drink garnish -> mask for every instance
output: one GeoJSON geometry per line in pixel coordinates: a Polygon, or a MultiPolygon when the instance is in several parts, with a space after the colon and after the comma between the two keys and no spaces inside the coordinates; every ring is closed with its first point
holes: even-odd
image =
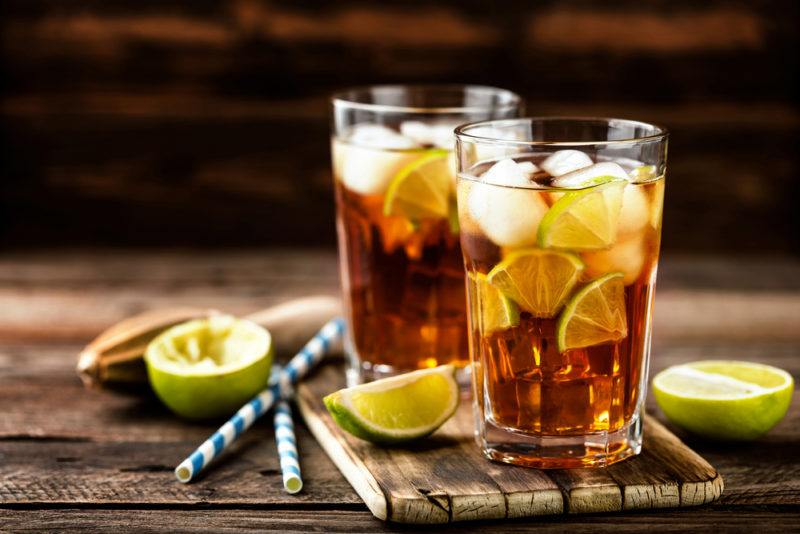
{"type": "Polygon", "coordinates": [[[454,375],[455,369],[453,364],[415,371],[340,390],[323,398],[326,407],[339,427],[357,437],[375,443],[398,443],[417,439],[432,433],[454,414],[459,401],[459,388],[454,375]]]}

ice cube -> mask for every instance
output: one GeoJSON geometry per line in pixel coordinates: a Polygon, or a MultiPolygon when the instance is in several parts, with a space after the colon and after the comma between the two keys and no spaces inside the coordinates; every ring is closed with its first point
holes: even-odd
{"type": "Polygon", "coordinates": [[[593,161],[588,155],[583,152],[576,150],[561,150],[555,152],[546,158],[541,164],[542,169],[552,176],[560,176],[588,166],[592,165],[593,161]]]}
{"type": "Polygon", "coordinates": [[[340,170],[340,179],[349,190],[364,195],[376,195],[385,193],[393,177],[407,164],[420,156],[416,153],[412,152],[393,151],[350,145],[341,145],[334,153],[334,157],[342,160],[338,165],[334,162],[334,168],[340,170]]]}
{"type": "MultiPolygon", "coordinates": [[[[520,152],[520,147],[511,145],[495,144],[487,144],[478,142],[469,144],[475,152],[475,160],[479,161],[494,160],[510,156],[520,152]]],[[[523,139],[522,135],[511,129],[503,128],[503,129],[486,126],[479,126],[469,129],[468,134],[479,137],[500,140],[514,141],[523,139]]]]}
{"type": "Polygon", "coordinates": [[[371,124],[361,124],[354,126],[350,134],[346,139],[349,143],[363,147],[389,149],[408,149],[417,147],[418,143],[410,137],[407,137],[390,128],[383,125],[371,124]]]}
{"type": "Polygon", "coordinates": [[[528,161],[518,162],[518,165],[523,172],[528,175],[531,175],[535,173],[539,170],[537,166],[532,162],[528,161]]]}
{"type": "Polygon", "coordinates": [[[528,171],[530,167],[521,165],[515,161],[507,158],[499,161],[493,165],[480,177],[482,182],[491,184],[515,187],[531,186],[532,184],[528,178],[528,171]]]}
{"type": "Polygon", "coordinates": [[[613,162],[600,162],[562,175],[552,180],[552,186],[562,188],[578,188],[590,185],[593,179],[609,176],[615,178],[629,180],[629,176],[625,170],[619,165],[613,162]]]}
{"type": "Polygon", "coordinates": [[[455,141],[454,130],[458,125],[458,123],[447,122],[435,123],[427,123],[419,121],[406,121],[400,124],[400,131],[402,135],[413,140],[420,145],[430,145],[444,149],[453,150],[455,141]]]}
{"type": "Polygon", "coordinates": [[[473,183],[467,198],[467,207],[469,214],[477,223],[485,235],[497,245],[503,247],[521,247],[536,244],[538,226],[548,208],[542,194],[530,188],[533,184],[528,178],[525,168],[510,159],[505,159],[498,162],[482,175],[482,181],[473,183]]]}
{"type": "Polygon", "coordinates": [[[627,184],[624,190],[622,205],[619,218],[617,234],[618,239],[625,239],[640,232],[650,221],[650,204],[643,186],[632,184],[627,184]]]}
{"type": "Polygon", "coordinates": [[[644,266],[646,257],[645,234],[639,234],[629,239],[617,242],[610,248],[605,250],[589,252],[583,252],[581,256],[586,266],[586,274],[593,278],[601,276],[610,272],[622,272],[624,276],[623,285],[630,285],[638,279],[644,266]]]}

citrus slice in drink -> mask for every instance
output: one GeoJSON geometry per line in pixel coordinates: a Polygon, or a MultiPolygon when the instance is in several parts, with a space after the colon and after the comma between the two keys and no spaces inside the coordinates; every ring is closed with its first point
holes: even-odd
{"type": "MultiPolygon", "coordinates": [[[[595,250],[609,247],[615,239],[624,191],[628,181],[605,177],[601,177],[606,183],[566,193],[557,200],[545,215],[539,225],[537,237],[539,245],[546,248],[554,248],[580,250],[595,250]]],[[[598,179],[594,177],[593,184],[598,179]]]]}
{"type": "Polygon", "coordinates": [[[520,249],[510,253],[490,271],[487,277],[488,282],[519,305],[521,309],[530,313],[539,318],[550,318],[556,315],[569,295],[585,267],[578,256],[570,253],[538,249],[520,249]]]}
{"type": "Polygon", "coordinates": [[[454,375],[455,369],[451,364],[415,371],[340,390],[327,396],[323,400],[326,407],[339,427],[359,438],[376,443],[397,443],[420,438],[432,433],[454,414],[459,400],[459,389],[454,375]]]}
{"type": "Polygon", "coordinates": [[[715,439],[748,440],[757,438],[765,434],[785,416],[789,406],[793,390],[793,379],[786,371],[767,365],[738,361],[700,361],[671,367],[659,373],[653,380],[654,395],[662,411],[673,423],[699,435],[715,439]]]}
{"type": "Polygon", "coordinates": [[[473,294],[471,301],[475,316],[479,322],[481,330],[484,335],[503,330],[519,325],[520,316],[517,304],[489,282],[485,274],[469,272],[468,277],[473,294]]]}
{"type": "Polygon", "coordinates": [[[412,221],[418,221],[424,218],[447,218],[450,208],[452,184],[452,170],[448,159],[449,151],[441,149],[434,149],[423,152],[419,157],[402,168],[394,177],[390,183],[384,198],[383,212],[385,216],[396,215],[403,216],[412,221]]]}
{"type": "Polygon", "coordinates": [[[559,352],[622,340],[627,336],[627,325],[624,288],[624,274],[616,272],[607,274],[591,282],[577,291],[564,308],[556,327],[557,343],[559,352]]]}
{"type": "Polygon", "coordinates": [[[151,386],[163,403],[179,416],[192,419],[206,419],[230,415],[267,386],[274,353],[271,335],[268,331],[253,322],[224,315],[220,315],[191,321],[170,328],[154,339],[148,346],[144,356],[151,386]]]}

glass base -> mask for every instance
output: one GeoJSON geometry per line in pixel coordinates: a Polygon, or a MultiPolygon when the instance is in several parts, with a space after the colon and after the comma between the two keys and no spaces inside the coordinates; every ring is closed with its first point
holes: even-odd
{"type": "Polygon", "coordinates": [[[545,436],[528,434],[497,426],[487,420],[483,424],[483,430],[475,437],[485,456],[491,460],[510,464],[543,469],[553,469],[595,467],[604,467],[640,453],[642,444],[642,429],[641,420],[637,417],[619,431],[596,433],[578,436],[545,436]]]}
{"type": "MultiPolygon", "coordinates": [[[[348,387],[409,372],[409,369],[398,369],[392,366],[383,364],[375,365],[368,362],[354,362],[350,358],[350,363],[346,371],[346,378],[348,387]]],[[[456,379],[460,387],[463,396],[469,397],[471,386],[471,367],[467,365],[456,370],[456,379]]]]}

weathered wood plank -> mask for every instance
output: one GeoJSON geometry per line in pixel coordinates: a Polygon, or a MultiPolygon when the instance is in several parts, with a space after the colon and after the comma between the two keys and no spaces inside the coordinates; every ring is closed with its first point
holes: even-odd
{"type": "Polygon", "coordinates": [[[672,507],[709,502],[719,497],[721,477],[704,459],[688,451],[670,455],[671,448],[686,449],[685,445],[657,422],[653,422],[653,433],[648,433],[646,416],[644,452],[637,457],[604,469],[582,469],[545,471],[509,466],[502,473],[515,475],[514,499],[508,499],[504,487],[488,475],[486,461],[474,445],[471,406],[462,404],[455,416],[430,437],[423,441],[402,446],[375,446],[355,438],[336,427],[321,401],[322,396],[344,386],[343,366],[332,363],[324,366],[297,387],[297,403],[312,432],[377,517],[401,523],[436,523],[518,517],[528,514],[585,513],[672,507]],[[680,489],[686,484],[696,489],[704,485],[709,487],[701,492],[708,499],[680,499],[680,489]],[[660,441],[660,451],[669,461],[649,452],[653,440],[660,441]],[[670,465],[681,462],[696,463],[681,470],[670,469],[670,465]],[[534,502],[549,503],[543,506],[530,506],[534,502]],[[559,494],[563,495],[562,504],[557,501],[559,494]]]}
{"type": "MultiPolygon", "coordinates": [[[[225,254],[155,252],[146,254],[120,251],[113,254],[65,252],[56,256],[33,253],[6,254],[0,257],[0,339],[34,340],[39,339],[89,340],[109,326],[135,313],[159,307],[192,306],[213,308],[242,315],[292,297],[317,293],[338,295],[337,263],[334,251],[286,250],[269,255],[235,250],[225,254]]],[[[745,341],[773,340],[793,341],[800,337],[800,262],[790,259],[768,263],[720,258],[679,257],[664,257],[657,294],[654,331],[656,340],[706,340],[711,344],[721,339],[745,341]],[[730,269],[731,262],[741,263],[741,269],[730,269]]]]}
{"type": "MultiPolygon", "coordinates": [[[[296,428],[305,488],[301,494],[288,495],[283,488],[274,434],[268,421],[259,422],[241,438],[194,483],[186,485],[178,483],[173,474],[174,467],[215,429],[213,425],[185,425],[166,414],[150,416],[160,419],[160,428],[183,427],[184,440],[171,436],[158,436],[152,427],[149,441],[137,440],[135,429],[130,437],[97,442],[77,432],[64,435],[42,434],[19,427],[15,433],[4,432],[0,437],[0,507],[15,504],[34,506],[59,504],[114,505],[118,506],[211,504],[220,505],[293,505],[335,503],[339,505],[360,505],[361,501],[342,478],[299,420],[296,428]]],[[[89,426],[88,419],[75,416],[73,425],[89,426]]],[[[127,418],[127,427],[134,429],[137,419],[127,418]]]]}
{"type": "MultiPolygon", "coordinates": [[[[73,530],[90,533],[105,533],[110,531],[223,532],[237,532],[251,529],[266,532],[306,534],[310,532],[339,533],[366,532],[409,532],[401,525],[383,524],[366,511],[322,509],[235,509],[213,510],[198,508],[186,510],[130,509],[92,509],[66,508],[62,509],[22,509],[0,510],[0,526],[12,531],[47,532],[73,530]]],[[[795,508],[782,509],[746,508],[719,508],[705,507],[689,511],[653,512],[626,514],[576,515],[553,518],[493,521],[470,525],[437,526],[431,529],[417,524],[412,531],[420,533],[461,532],[528,532],[560,534],[565,531],[592,534],[598,532],[635,533],[651,530],[663,532],[707,531],[716,532],[792,532],[800,521],[800,512],[795,508]]]]}

